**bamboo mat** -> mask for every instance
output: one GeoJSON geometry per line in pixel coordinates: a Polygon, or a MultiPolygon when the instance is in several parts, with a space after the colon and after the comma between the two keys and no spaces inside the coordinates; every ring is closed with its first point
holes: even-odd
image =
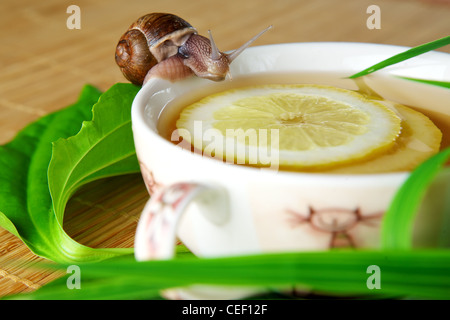
{"type": "MultiPolygon", "coordinates": [[[[446,0],[425,1],[413,0],[369,0],[324,0],[316,1],[304,0],[232,0],[222,1],[200,0],[183,1],[175,0],[92,1],[82,0],[72,1],[48,0],[39,2],[28,0],[2,0],[0,4],[0,31],[1,39],[0,62],[0,143],[4,144],[14,137],[18,131],[29,123],[50,112],[63,108],[76,100],[83,85],[89,83],[104,91],[117,82],[126,82],[114,62],[115,45],[122,34],[133,21],[143,14],[158,11],[175,13],[186,19],[202,34],[207,34],[208,28],[213,31],[216,42],[221,50],[229,50],[237,47],[250,37],[271,24],[275,27],[260,39],[257,44],[293,42],[337,41],[368,42],[413,46],[446,36],[450,33],[450,2],[446,0]],[[66,27],[67,7],[73,3],[81,8],[81,30],[71,30],[66,27]],[[369,30],[366,25],[368,5],[377,4],[381,10],[381,29],[369,30]]],[[[133,247],[135,229],[140,213],[148,197],[140,175],[131,175],[94,182],[84,187],[69,202],[65,217],[64,229],[76,240],[91,247],[133,247]]],[[[0,297],[37,289],[62,274],[38,271],[32,266],[43,259],[33,255],[15,236],[0,228],[0,297]]],[[[450,52],[447,46],[440,51],[450,52]]]]}

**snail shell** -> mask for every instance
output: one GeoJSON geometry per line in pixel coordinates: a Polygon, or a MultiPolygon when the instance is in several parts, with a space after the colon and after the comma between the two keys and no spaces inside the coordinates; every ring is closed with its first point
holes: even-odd
{"type": "Polygon", "coordinates": [[[166,13],[151,13],[140,18],[130,26],[128,30],[120,39],[116,48],[115,59],[123,74],[129,81],[140,86],[153,77],[158,77],[175,81],[194,74],[200,77],[216,81],[224,80],[229,71],[229,65],[237,56],[263,33],[271,27],[265,29],[241,47],[229,53],[220,52],[216,46],[210,32],[209,38],[199,35],[194,27],[183,19],[175,15],[166,13]]]}
{"type": "Polygon", "coordinates": [[[123,74],[130,82],[140,85],[144,82],[145,77],[150,69],[158,63],[166,59],[171,56],[176,55],[179,47],[185,43],[189,36],[197,32],[190,24],[181,18],[172,14],[158,13],[151,13],[140,18],[130,26],[128,30],[120,39],[116,49],[115,59],[123,74]]]}

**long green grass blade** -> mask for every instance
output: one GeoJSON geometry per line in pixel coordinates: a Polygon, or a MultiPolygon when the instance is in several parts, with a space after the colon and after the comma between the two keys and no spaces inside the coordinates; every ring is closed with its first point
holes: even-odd
{"type": "Polygon", "coordinates": [[[398,77],[400,78],[408,80],[422,83],[441,87],[450,89],[450,82],[441,81],[431,80],[427,80],[414,78],[406,77],[398,77]]]}
{"type": "Polygon", "coordinates": [[[414,220],[418,209],[428,188],[439,172],[441,171],[444,164],[450,157],[450,149],[446,149],[430,158],[415,169],[407,180],[398,191],[383,219],[382,230],[382,247],[386,249],[410,249],[412,245],[412,236],[414,220]]]}
{"type": "Polygon", "coordinates": [[[352,79],[367,75],[374,72],[386,67],[406,60],[415,57],[419,55],[442,47],[450,44],[450,36],[446,36],[446,37],[423,44],[391,57],[367,68],[358,73],[354,74],[348,77],[352,79]]]}
{"type": "Polygon", "coordinates": [[[69,290],[63,281],[42,288],[29,295],[14,297],[19,298],[24,297],[32,299],[76,299],[80,298],[101,299],[108,297],[120,299],[137,298],[157,298],[158,290],[176,287],[188,287],[192,285],[209,285],[223,287],[257,288],[262,291],[288,292],[295,286],[312,290],[317,293],[324,295],[364,296],[377,295],[406,297],[411,296],[436,299],[450,299],[450,250],[404,251],[373,251],[335,250],[337,251],[268,254],[248,256],[207,259],[186,258],[163,261],[137,262],[131,259],[115,259],[92,264],[81,265],[81,290],[69,290]],[[379,275],[379,287],[372,287],[372,277],[379,275]],[[379,271],[372,271],[369,266],[376,266],[379,271]]]}

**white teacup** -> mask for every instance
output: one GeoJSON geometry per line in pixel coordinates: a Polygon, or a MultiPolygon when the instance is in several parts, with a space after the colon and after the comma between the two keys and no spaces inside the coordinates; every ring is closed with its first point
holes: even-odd
{"type": "MultiPolygon", "coordinates": [[[[159,136],[156,123],[162,110],[173,99],[203,88],[211,88],[220,84],[197,78],[191,78],[175,83],[155,78],[144,85],[134,100],[132,108],[132,122],[136,151],[151,197],[143,211],[135,238],[135,256],[139,260],[172,258],[177,237],[195,254],[202,257],[213,257],[286,251],[323,250],[340,246],[375,248],[379,246],[380,222],[396,191],[408,176],[408,172],[356,175],[286,172],[231,165],[184,150],[159,136]]],[[[335,75],[348,76],[382,60],[406,50],[406,47],[357,43],[295,43],[253,47],[248,49],[231,64],[231,73],[234,79],[249,75],[262,76],[284,73],[324,73],[324,77],[314,77],[315,83],[328,84],[356,90],[355,81],[335,75]]],[[[394,77],[398,75],[416,78],[450,81],[450,54],[431,52],[385,69],[365,78],[364,83],[384,98],[418,108],[432,117],[441,119],[439,125],[443,131],[450,131],[450,91],[394,77]]]]}

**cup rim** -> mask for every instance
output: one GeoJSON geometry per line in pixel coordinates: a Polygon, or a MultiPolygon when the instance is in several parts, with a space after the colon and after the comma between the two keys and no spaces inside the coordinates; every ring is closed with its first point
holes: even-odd
{"type": "MultiPolygon", "coordinates": [[[[170,81],[159,79],[152,79],[141,88],[133,100],[131,112],[132,121],[133,135],[145,133],[163,145],[168,147],[177,148],[175,145],[167,141],[151,128],[148,122],[145,118],[144,110],[147,104],[147,101],[152,94],[151,88],[157,83],[156,87],[161,89],[165,86],[172,85],[170,81]]],[[[303,172],[298,171],[276,170],[276,174],[285,177],[298,177],[300,176],[309,180],[312,179],[319,181],[346,180],[358,183],[367,179],[382,181],[394,179],[396,181],[405,179],[410,175],[410,171],[403,171],[380,173],[351,174],[341,173],[303,172]]],[[[254,46],[247,49],[244,53],[250,54],[258,50],[269,50],[275,47],[303,46],[315,48],[329,46],[340,48],[351,46],[364,49],[371,48],[380,48],[388,57],[403,51],[410,49],[410,47],[404,46],[386,44],[355,42],[294,42],[290,43],[283,43],[254,46]]],[[[272,175],[275,173],[268,169],[262,170],[259,168],[248,166],[230,166],[214,159],[210,159],[197,154],[184,152],[184,155],[197,157],[197,159],[207,161],[212,165],[222,169],[229,168],[234,171],[239,170],[243,173],[247,173],[256,172],[260,175],[268,174],[272,175]]],[[[446,61],[450,61],[450,54],[443,52],[431,51],[423,55],[429,58],[446,61]]],[[[380,74],[390,74],[393,72],[388,68],[377,71],[380,74]]],[[[346,72],[357,72],[363,69],[359,67],[354,67],[355,70],[349,70],[352,68],[346,67],[346,72]]],[[[378,54],[373,63],[381,61],[378,54]]],[[[381,52],[370,52],[374,55],[381,52]]],[[[180,156],[184,150],[180,149],[180,156]]]]}

